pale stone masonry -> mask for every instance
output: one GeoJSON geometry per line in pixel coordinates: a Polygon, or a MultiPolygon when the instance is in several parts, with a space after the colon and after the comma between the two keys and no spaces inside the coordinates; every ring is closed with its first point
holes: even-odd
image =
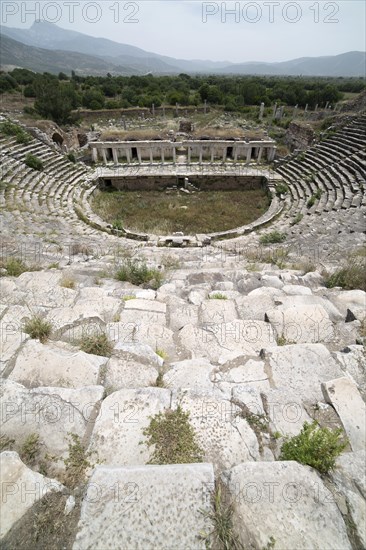
{"type": "Polygon", "coordinates": [[[193,140],[178,142],[166,140],[155,140],[151,141],[90,142],[91,157],[94,162],[101,161],[105,164],[112,161],[116,166],[120,161],[129,163],[137,161],[139,165],[145,162],[174,163],[189,164],[194,161],[199,163],[220,161],[224,163],[229,159],[235,162],[244,160],[247,164],[254,161],[258,163],[265,159],[269,162],[274,160],[276,153],[276,148],[274,140],[241,141],[227,140],[193,140]]]}

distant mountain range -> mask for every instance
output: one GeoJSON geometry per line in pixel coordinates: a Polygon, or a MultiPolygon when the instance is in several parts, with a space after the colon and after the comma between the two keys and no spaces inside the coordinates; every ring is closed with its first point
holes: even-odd
{"type": "Polygon", "coordinates": [[[314,76],[366,76],[366,53],[355,51],[334,56],[318,57],[306,57],[284,62],[273,63],[249,62],[235,64],[228,62],[217,62],[206,60],[183,60],[157,54],[129,45],[119,43],[103,38],[96,38],[77,32],[63,29],[54,24],[40,21],[34,23],[30,29],[18,29],[3,26],[0,41],[1,67],[13,66],[22,67],[39,72],[47,71],[53,73],[64,72],[70,74],[73,69],[80,75],[104,75],[108,72],[115,75],[147,74],[212,73],[216,74],[314,76]]]}

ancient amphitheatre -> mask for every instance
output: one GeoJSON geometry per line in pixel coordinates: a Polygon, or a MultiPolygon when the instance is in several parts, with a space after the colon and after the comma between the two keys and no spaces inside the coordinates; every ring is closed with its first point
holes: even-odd
{"type": "MultiPolygon", "coordinates": [[[[51,122],[22,120],[11,108],[2,111],[1,156],[2,258],[1,377],[2,416],[1,421],[2,528],[3,548],[152,549],[242,548],[247,549],[360,549],[366,547],[365,422],[366,375],[365,346],[365,283],[360,276],[365,260],[366,164],[366,93],[334,111],[287,113],[292,120],[287,130],[288,150],[284,153],[261,120],[246,122],[227,112],[179,112],[177,117],[148,112],[104,118],[64,131],[51,122]],[[211,192],[209,188],[266,189],[269,207],[250,223],[208,233],[148,233],[106,220],[92,209],[98,196],[113,187],[146,192],[152,189],[182,197],[211,192]],[[284,456],[283,445],[315,419],[321,428],[338,429],[345,446],[328,473],[284,456]],[[166,430],[159,433],[165,450],[177,440],[181,451],[161,459],[150,421],[159,412],[166,430]],[[43,163],[40,171],[25,164],[30,153],[43,163]],[[319,120],[323,125],[321,134],[312,132],[319,120]],[[70,150],[78,161],[70,162],[70,150]]],[[[318,459],[325,457],[326,447],[318,447],[318,459]]]]}

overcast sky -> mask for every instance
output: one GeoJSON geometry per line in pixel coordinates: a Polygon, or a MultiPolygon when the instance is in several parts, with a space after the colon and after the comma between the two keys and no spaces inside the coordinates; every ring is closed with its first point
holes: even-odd
{"type": "Polygon", "coordinates": [[[3,0],[1,8],[1,24],[13,27],[30,27],[37,17],[55,23],[64,28],[136,46],[157,53],[185,59],[206,59],[235,62],[254,61],[281,61],[306,56],[332,55],[354,50],[365,51],[365,32],[366,4],[363,0],[311,1],[303,0],[299,1],[265,0],[238,2],[210,2],[195,0],[189,2],[177,0],[156,1],[142,0],[131,1],[105,0],[97,2],[85,0],[45,1],[25,1],[3,0]]]}

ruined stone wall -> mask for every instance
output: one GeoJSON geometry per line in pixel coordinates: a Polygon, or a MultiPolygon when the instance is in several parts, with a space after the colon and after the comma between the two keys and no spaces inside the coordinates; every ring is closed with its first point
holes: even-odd
{"type": "Polygon", "coordinates": [[[310,125],[308,124],[292,121],[289,126],[285,136],[285,142],[292,152],[295,149],[305,150],[313,144],[314,138],[314,131],[310,125]]]}
{"type": "MultiPolygon", "coordinates": [[[[189,177],[189,182],[196,186],[201,190],[209,191],[218,190],[234,190],[239,189],[246,190],[259,189],[266,186],[267,181],[264,176],[219,176],[209,176],[195,175],[189,177]]],[[[100,178],[100,182],[102,187],[111,185],[117,189],[122,190],[163,190],[174,185],[182,187],[184,183],[184,177],[174,176],[134,176],[107,178],[100,178]]]]}

